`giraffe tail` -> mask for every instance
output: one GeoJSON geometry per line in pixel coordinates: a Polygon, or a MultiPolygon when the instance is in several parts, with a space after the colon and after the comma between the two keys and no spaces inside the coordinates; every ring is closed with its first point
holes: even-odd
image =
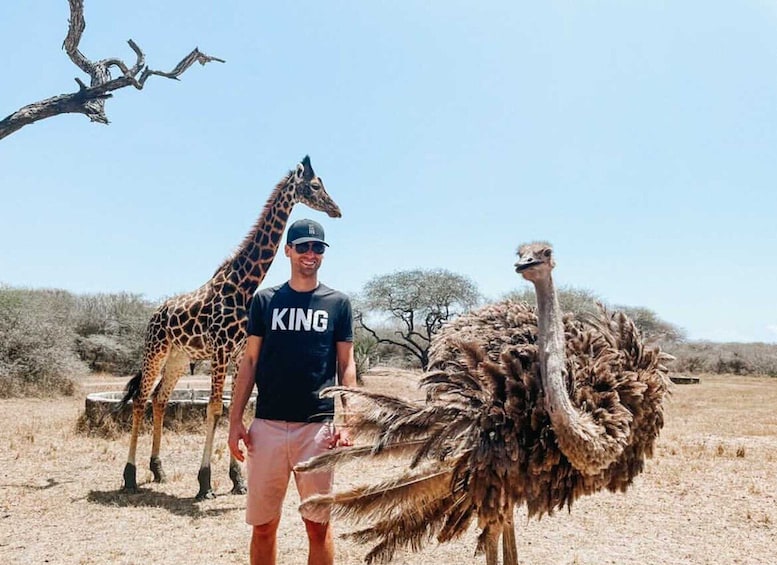
{"type": "Polygon", "coordinates": [[[130,400],[137,398],[140,392],[140,385],[142,377],[142,372],[138,371],[136,375],[128,382],[125,388],[125,393],[118,406],[117,409],[127,405],[130,400]]]}

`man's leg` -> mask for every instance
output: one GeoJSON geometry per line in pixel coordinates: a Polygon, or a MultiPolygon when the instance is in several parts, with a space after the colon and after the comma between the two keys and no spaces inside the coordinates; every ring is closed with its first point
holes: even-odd
{"type": "Polygon", "coordinates": [[[276,565],[277,541],[277,531],[280,519],[279,518],[265,524],[253,526],[250,551],[250,565],[276,565]]]}
{"type": "MultiPolygon", "coordinates": [[[[334,546],[332,532],[330,525],[330,509],[326,507],[313,512],[307,512],[302,515],[309,541],[309,548],[308,565],[333,565],[334,559],[334,546]]],[[[301,425],[297,431],[293,444],[296,448],[293,458],[297,462],[302,462],[312,457],[328,451],[331,445],[332,431],[331,425],[327,423],[301,425]]],[[[333,472],[330,468],[326,470],[302,473],[294,473],[296,484],[301,500],[305,500],[313,495],[330,493],[333,485],[333,472]]]]}
{"type": "Polygon", "coordinates": [[[250,551],[250,565],[276,565],[277,544],[276,537],[291,469],[286,453],[287,423],[255,419],[249,428],[250,440],[247,456],[247,473],[248,491],[246,499],[246,522],[252,526],[252,533],[250,551]]]}
{"type": "Polygon", "coordinates": [[[308,536],[309,546],[308,565],[333,565],[334,561],[334,547],[331,527],[329,522],[325,523],[321,523],[313,522],[303,518],[308,536]]]}

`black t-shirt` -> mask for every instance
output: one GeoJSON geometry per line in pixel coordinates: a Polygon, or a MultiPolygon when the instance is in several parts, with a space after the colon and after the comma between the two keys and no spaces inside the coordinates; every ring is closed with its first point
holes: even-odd
{"type": "Polygon", "coordinates": [[[325,387],[334,385],[337,365],[336,342],[353,341],[352,313],[350,301],[346,295],[320,284],[314,291],[299,293],[286,284],[261,290],[253,298],[249,315],[248,334],[263,337],[255,378],[258,391],[256,418],[297,422],[331,421],[334,413],[334,402],[332,398],[320,399],[319,392],[325,387]]]}

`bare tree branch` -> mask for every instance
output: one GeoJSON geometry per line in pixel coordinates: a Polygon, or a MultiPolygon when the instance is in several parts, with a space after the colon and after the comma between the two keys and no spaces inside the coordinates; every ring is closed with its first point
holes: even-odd
{"type": "Polygon", "coordinates": [[[377,343],[385,343],[399,347],[407,351],[417,358],[424,369],[428,363],[428,345],[424,346],[420,346],[407,336],[398,331],[394,332],[405,340],[401,342],[382,337],[373,329],[367,326],[361,313],[354,317],[354,321],[360,325],[359,326],[370,334],[375,339],[377,343]]]}
{"type": "Polygon", "coordinates": [[[130,68],[121,60],[115,57],[91,62],[78,48],[85,26],[83,11],[83,0],[69,0],[70,8],[70,15],[68,32],[63,43],[63,48],[73,63],[91,77],[89,87],[79,78],[75,79],[79,86],[79,91],[69,94],[63,94],[24,106],[0,121],[0,140],[25,126],[43,119],[66,113],[82,113],[92,121],[105,124],[109,123],[104,107],[106,99],[112,97],[112,91],[129,86],[141,90],[149,76],[156,75],[176,80],[194,63],[199,62],[202,66],[211,61],[224,62],[224,60],[204,54],[197,47],[183,59],[169,72],[153,70],[146,66],[144,53],[132,39],[127,42],[136,55],[136,63],[130,68]],[[122,75],[113,79],[110,72],[111,67],[118,69],[122,75]]]}

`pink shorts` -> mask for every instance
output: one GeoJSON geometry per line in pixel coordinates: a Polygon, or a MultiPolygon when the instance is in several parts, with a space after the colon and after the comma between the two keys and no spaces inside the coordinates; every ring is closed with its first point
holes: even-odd
{"type": "MultiPolygon", "coordinates": [[[[332,439],[332,423],[302,423],[260,419],[254,419],[249,429],[250,443],[247,452],[247,491],[246,523],[253,525],[262,525],[280,517],[289,479],[295,465],[329,450],[332,439]]],[[[325,494],[331,491],[333,482],[333,470],[294,473],[297,488],[301,501],[315,494],[325,494]]],[[[329,522],[330,513],[327,507],[319,512],[302,514],[306,520],[319,523],[329,522]]]]}

